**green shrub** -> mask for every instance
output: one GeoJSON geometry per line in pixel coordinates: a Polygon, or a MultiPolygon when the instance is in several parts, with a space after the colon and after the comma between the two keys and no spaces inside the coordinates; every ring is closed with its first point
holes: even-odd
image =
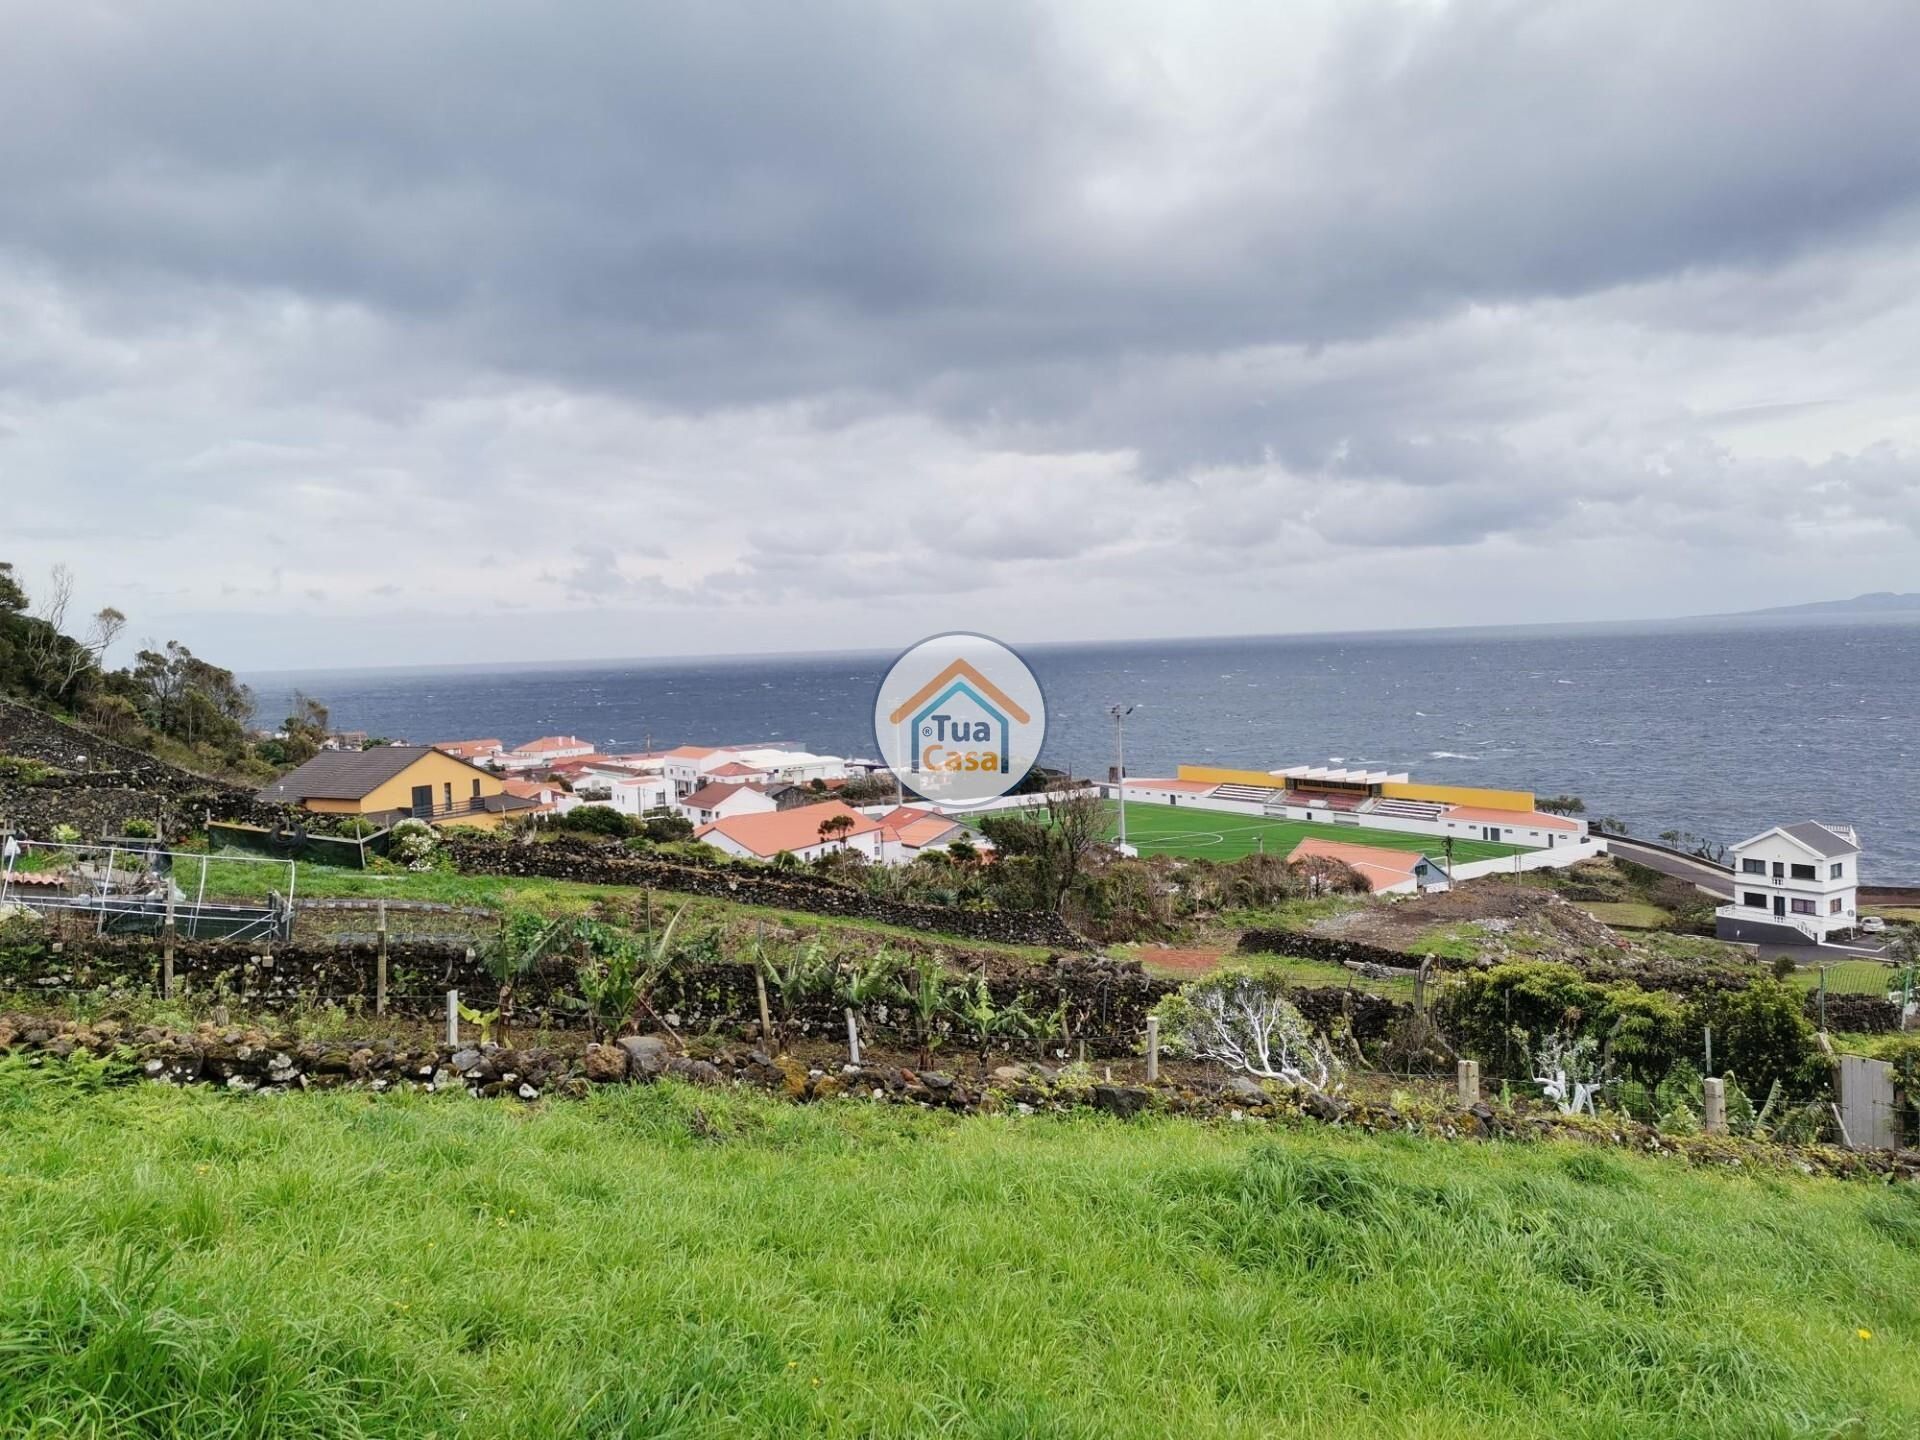
{"type": "Polygon", "coordinates": [[[134,840],[150,840],[158,833],[152,820],[143,820],[137,815],[120,827],[120,833],[134,840]]]}
{"type": "Polygon", "coordinates": [[[1513,962],[1469,973],[1444,1003],[1444,1020],[1459,1046],[1491,1067],[1523,1066],[1525,1054],[1537,1050],[1545,1036],[1558,1032],[1584,1034],[1607,1001],[1607,992],[1568,965],[1546,962],[1513,962]]]}
{"type": "Polygon", "coordinates": [[[1818,1051],[1814,1027],[1805,1014],[1805,997],[1798,989],[1768,978],[1741,989],[1704,996],[1695,1009],[1699,1022],[1713,1025],[1715,1052],[1727,1068],[1744,1077],[1757,1093],[1765,1094],[1777,1079],[1789,1095],[1804,1096],[1821,1093],[1827,1084],[1826,1069],[1818,1051]]]}
{"type": "Polygon", "coordinates": [[[623,839],[635,833],[634,825],[629,818],[607,804],[593,803],[578,806],[563,814],[555,816],[550,823],[552,829],[559,832],[623,839]]]}

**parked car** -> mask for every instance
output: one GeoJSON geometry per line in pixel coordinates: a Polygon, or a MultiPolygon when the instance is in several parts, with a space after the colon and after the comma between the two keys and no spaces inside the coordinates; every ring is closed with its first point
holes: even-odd
{"type": "Polygon", "coordinates": [[[1869,915],[1860,918],[1859,927],[1861,931],[1871,934],[1883,933],[1887,928],[1885,918],[1878,916],[1869,915]]]}

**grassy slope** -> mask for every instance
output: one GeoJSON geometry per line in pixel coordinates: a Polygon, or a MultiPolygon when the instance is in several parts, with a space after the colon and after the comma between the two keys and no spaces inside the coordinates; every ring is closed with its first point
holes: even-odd
{"type": "MultiPolygon", "coordinates": [[[[584,912],[603,900],[630,907],[642,904],[643,891],[638,887],[585,884],[551,879],[469,875],[448,872],[380,873],[301,863],[295,878],[296,898],[385,899],[500,908],[526,904],[552,914],[584,912]]],[[[656,913],[667,913],[686,903],[695,917],[736,916],[805,929],[850,929],[873,935],[940,941],[937,934],[850,917],[827,916],[655,890],[656,913]]],[[[207,896],[230,899],[259,898],[285,885],[285,868],[214,857],[208,864],[207,896]]],[[[1033,959],[1048,955],[1047,948],[957,938],[950,943],[972,950],[991,950],[1033,959]]],[[[175,878],[191,896],[198,888],[199,863],[183,860],[175,878]]]]}
{"type": "Polygon", "coordinates": [[[661,1085],[538,1110],[446,1099],[338,1094],[264,1100],[146,1088],[66,1096],[0,1067],[0,1433],[58,1435],[616,1435],[1076,1436],[1905,1435],[1920,1429],[1920,1194],[1859,1185],[1706,1173],[1584,1149],[1487,1147],[1158,1122],[943,1117],[852,1105],[800,1108],[661,1085]]]}
{"type": "MultiPolygon", "coordinates": [[[[1262,840],[1267,853],[1285,856],[1303,839],[1314,836],[1333,841],[1444,855],[1444,842],[1437,837],[1322,822],[1278,820],[1226,812],[1128,801],[1127,807],[1127,840],[1143,853],[1231,860],[1253,853],[1262,840]]],[[[1455,843],[1455,861],[1462,862],[1509,856],[1522,847],[1459,838],[1455,843]]]]}

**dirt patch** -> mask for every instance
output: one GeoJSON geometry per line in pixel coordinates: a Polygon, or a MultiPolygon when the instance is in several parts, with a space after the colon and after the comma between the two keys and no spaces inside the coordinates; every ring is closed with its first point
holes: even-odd
{"type": "Polygon", "coordinates": [[[1218,949],[1180,949],[1142,948],[1133,955],[1144,968],[1152,972],[1180,978],[1192,978],[1206,976],[1219,968],[1227,953],[1218,949]]]}

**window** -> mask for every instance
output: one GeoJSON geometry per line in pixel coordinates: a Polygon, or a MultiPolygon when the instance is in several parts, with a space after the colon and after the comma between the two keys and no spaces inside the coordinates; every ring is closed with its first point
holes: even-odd
{"type": "Polygon", "coordinates": [[[476,777],[472,782],[472,798],[478,801],[481,797],[481,781],[476,777]]]}
{"type": "Polygon", "coordinates": [[[1792,913],[1802,915],[1811,915],[1815,913],[1815,906],[1813,900],[1796,898],[1791,901],[1791,907],[1792,913]]]}
{"type": "Polygon", "coordinates": [[[1838,914],[1842,912],[1842,899],[1839,897],[1835,897],[1829,901],[1829,914],[1838,914]]]}
{"type": "Polygon", "coordinates": [[[1816,867],[1810,864],[1792,864],[1791,873],[1793,879],[1810,881],[1817,878],[1816,867]]]}
{"type": "Polygon", "coordinates": [[[1843,877],[1844,873],[1844,862],[1835,861],[1831,864],[1829,875],[1831,879],[1839,879],[1843,877]]]}
{"type": "Polygon", "coordinates": [[[1743,896],[1743,903],[1746,907],[1765,909],[1767,905],[1767,896],[1761,892],[1746,892],[1743,896]]]}
{"type": "Polygon", "coordinates": [[[451,810],[453,805],[453,792],[451,782],[443,782],[443,794],[444,806],[447,810],[451,810]]]}
{"type": "Polygon", "coordinates": [[[1742,873],[1750,875],[1764,875],[1766,868],[1764,860],[1753,858],[1747,858],[1742,860],[1742,873]]]}

